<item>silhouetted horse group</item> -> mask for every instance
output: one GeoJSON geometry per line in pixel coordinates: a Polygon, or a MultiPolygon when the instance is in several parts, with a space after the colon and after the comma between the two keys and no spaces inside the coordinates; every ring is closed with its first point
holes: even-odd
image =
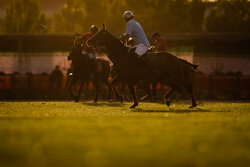
{"type": "Polygon", "coordinates": [[[96,102],[98,101],[98,97],[99,93],[100,83],[103,83],[108,86],[108,98],[110,101],[111,97],[111,84],[109,80],[111,69],[110,62],[104,59],[99,58],[95,59],[90,59],[88,55],[82,53],[82,44],[79,42],[77,34],[76,37],[74,41],[74,45],[72,46],[71,51],[68,57],[68,60],[71,60],[71,71],[69,75],[68,76],[67,89],[69,90],[70,94],[74,99],[77,103],[79,101],[81,94],[82,89],[84,84],[86,84],[91,81],[93,84],[96,90],[96,94],[94,100],[96,102]],[[78,82],[80,82],[80,85],[78,89],[78,93],[77,94],[73,93],[73,87],[77,85],[78,82]]]}
{"type": "MultiPolygon", "coordinates": [[[[167,85],[171,87],[164,96],[164,100],[169,107],[170,104],[170,98],[173,93],[177,90],[183,88],[188,92],[191,100],[192,106],[191,104],[190,108],[196,107],[196,102],[193,93],[193,79],[195,72],[195,70],[199,66],[191,64],[184,60],[180,59],[173,55],[167,52],[161,52],[153,53],[149,52],[142,56],[141,58],[135,57],[131,54],[127,53],[129,48],[125,46],[118,38],[111,33],[106,30],[105,25],[102,29],[90,39],[86,42],[91,46],[95,48],[101,48],[105,47],[108,58],[112,61],[115,71],[117,75],[111,84],[115,85],[118,81],[123,82],[127,84],[133,97],[134,103],[130,108],[135,108],[138,104],[138,100],[136,96],[134,86],[141,82],[147,84],[158,82],[167,85]]],[[[73,52],[76,48],[73,47],[70,56],[72,56],[73,76],[74,76],[76,72],[80,73],[77,69],[74,73],[74,65],[73,60],[73,52]]],[[[101,80],[109,86],[109,92],[111,92],[111,85],[102,76],[103,80],[101,80]]],[[[109,66],[106,71],[105,76],[107,77],[111,67],[109,66]]],[[[82,67],[84,63],[77,62],[82,67]]],[[[106,61],[105,64],[109,64],[106,61]]],[[[79,54],[78,56],[83,56],[79,54]]],[[[77,52],[81,53],[80,51],[77,52]]]]}
{"type": "Polygon", "coordinates": [[[105,47],[107,51],[107,55],[112,62],[119,76],[119,80],[123,81],[127,83],[134,100],[134,104],[130,108],[135,108],[138,104],[138,100],[136,96],[135,91],[134,85],[138,84],[139,80],[148,83],[161,82],[159,83],[166,84],[172,88],[165,94],[164,98],[167,105],[170,105],[170,96],[177,90],[183,88],[188,92],[191,100],[192,106],[191,104],[190,108],[196,107],[196,102],[193,93],[193,80],[195,72],[194,71],[198,66],[189,63],[167,52],[147,53],[140,58],[132,56],[134,55],[128,53],[128,47],[124,46],[122,42],[115,36],[106,30],[105,25],[102,29],[90,39],[87,42],[90,46],[95,47],[105,47]]]}

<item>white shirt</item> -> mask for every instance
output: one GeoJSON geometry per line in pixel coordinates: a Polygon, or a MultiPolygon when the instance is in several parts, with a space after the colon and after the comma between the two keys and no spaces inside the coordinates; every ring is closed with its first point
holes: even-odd
{"type": "Polygon", "coordinates": [[[135,45],[142,44],[140,43],[144,44],[144,45],[149,47],[150,45],[149,41],[148,41],[146,36],[140,24],[134,20],[132,19],[128,21],[126,25],[126,30],[125,34],[131,35],[132,36],[134,41],[135,41],[135,45]]]}

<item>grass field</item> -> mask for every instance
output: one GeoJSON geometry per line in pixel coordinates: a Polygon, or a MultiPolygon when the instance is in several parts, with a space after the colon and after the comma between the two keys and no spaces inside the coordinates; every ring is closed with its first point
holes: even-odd
{"type": "Polygon", "coordinates": [[[109,167],[128,167],[183,166],[187,167],[198,166],[204,167],[221,166],[250,166],[250,103],[235,103],[227,102],[223,103],[211,102],[202,102],[197,109],[187,109],[189,103],[178,103],[174,104],[169,108],[163,104],[151,103],[141,103],[137,109],[128,109],[130,102],[125,104],[101,102],[97,103],[85,102],[76,103],[72,102],[0,102],[0,166],[36,167],[45,166],[69,167],[78,166],[100,167],[104,166],[109,167]]]}

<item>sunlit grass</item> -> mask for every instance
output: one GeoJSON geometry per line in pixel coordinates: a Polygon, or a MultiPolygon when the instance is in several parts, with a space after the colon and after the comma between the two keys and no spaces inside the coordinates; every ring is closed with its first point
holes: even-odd
{"type": "Polygon", "coordinates": [[[180,103],[174,104],[169,108],[163,104],[151,103],[141,103],[138,109],[128,109],[130,103],[123,104],[102,102],[98,103],[84,102],[77,103],[71,102],[0,102],[0,166],[105,166],[142,166],[146,167],[159,166],[249,166],[250,162],[250,123],[249,119],[250,103],[214,103],[202,102],[197,109],[187,109],[188,103],[180,103]]]}

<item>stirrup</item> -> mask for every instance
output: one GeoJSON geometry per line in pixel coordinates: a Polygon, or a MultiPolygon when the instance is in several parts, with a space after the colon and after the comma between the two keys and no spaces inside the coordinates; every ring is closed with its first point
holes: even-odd
{"type": "Polygon", "coordinates": [[[149,52],[151,52],[152,54],[154,46],[152,44],[152,47],[151,45],[146,53],[149,52]]]}

